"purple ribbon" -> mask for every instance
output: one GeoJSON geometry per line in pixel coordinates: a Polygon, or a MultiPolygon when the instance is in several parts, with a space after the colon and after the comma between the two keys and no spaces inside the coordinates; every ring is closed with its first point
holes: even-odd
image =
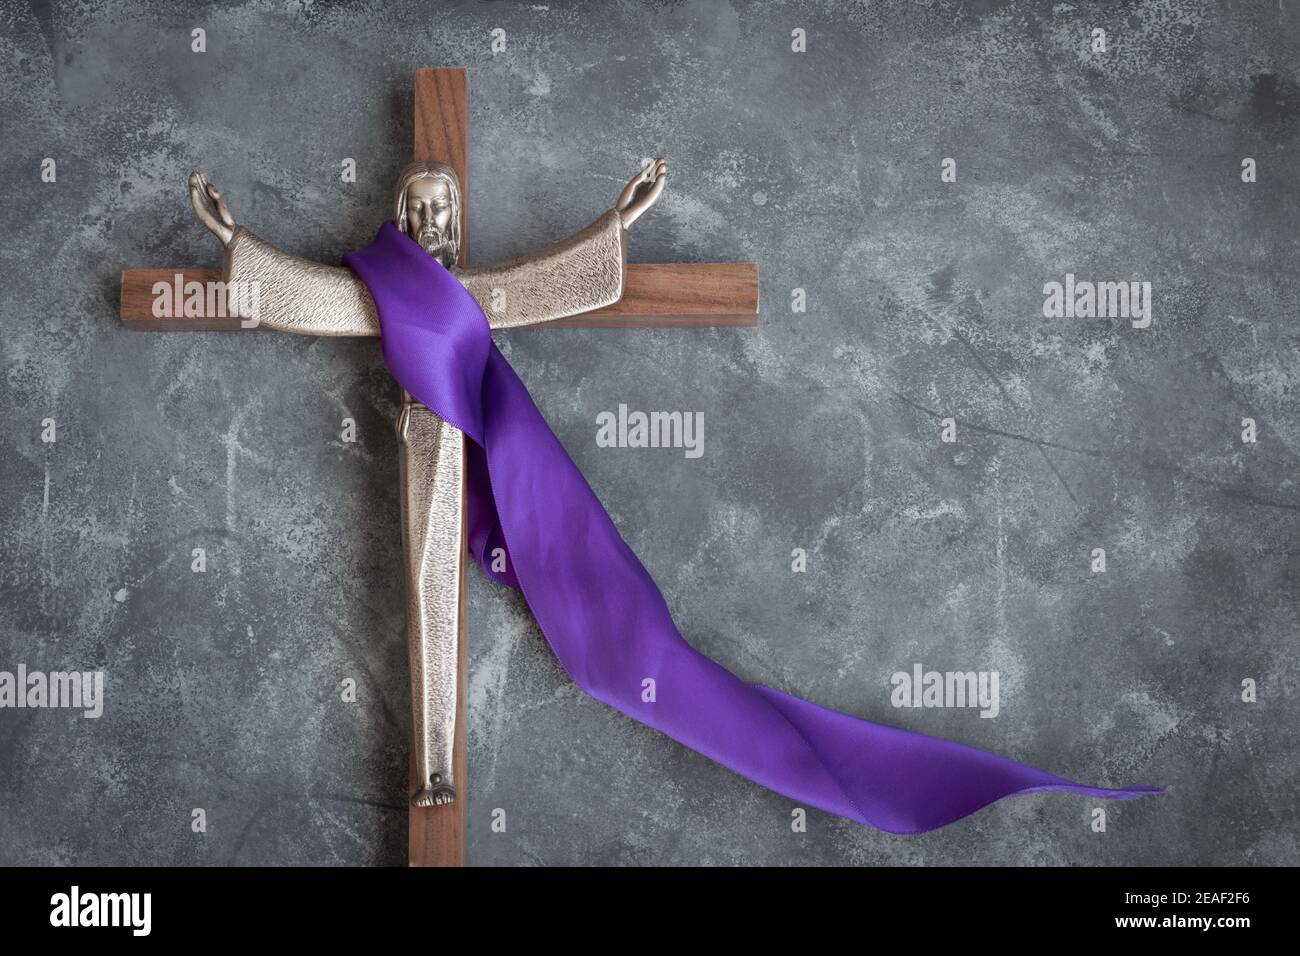
{"type": "Polygon", "coordinates": [[[391,222],[384,223],[372,245],[343,258],[369,288],[381,321],[383,357],[400,384],[414,397],[467,435],[468,533],[470,551],[494,581],[520,588],[551,648],[570,677],[587,693],[741,774],[796,801],[894,833],[918,833],[946,825],[1005,796],[1061,790],[1109,799],[1131,799],[1163,788],[1142,786],[1122,789],[1088,787],[987,752],[836,712],[764,686],[749,685],[689,645],[676,630],[664,599],[533,402],[527,390],[493,342],[485,315],[458,279],[391,222]],[[490,558],[496,547],[505,547],[509,571],[493,572],[490,558]],[[645,679],[654,680],[654,701],[642,700],[645,679]]]}

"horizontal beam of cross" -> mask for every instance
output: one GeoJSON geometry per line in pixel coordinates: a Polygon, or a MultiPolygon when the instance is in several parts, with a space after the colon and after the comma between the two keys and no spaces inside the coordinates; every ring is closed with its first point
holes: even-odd
{"type": "MultiPolygon", "coordinates": [[[[752,326],[758,323],[758,287],[757,266],[753,263],[668,263],[628,265],[623,298],[608,307],[548,324],[552,327],[582,328],[752,326]]],[[[140,331],[223,331],[240,329],[240,319],[216,314],[159,318],[154,315],[155,283],[161,282],[175,290],[178,276],[183,290],[188,282],[213,283],[221,281],[220,268],[174,268],[130,269],[122,271],[120,318],[125,327],[140,331]]]]}

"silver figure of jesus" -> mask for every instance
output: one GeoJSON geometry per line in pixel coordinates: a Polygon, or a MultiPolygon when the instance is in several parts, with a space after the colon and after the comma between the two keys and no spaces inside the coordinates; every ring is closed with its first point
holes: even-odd
{"type": "MultiPolygon", "coordinates": [[[[453,762],[465,532],[463,517],[465,470],[463,434],[403,391],[398,430],[414,747],[418,785],[410,800],[416,807],[452,803],[456,795],[453,762]]],[[[584,229],[529,256],[486,267],[458,267],[462,218],[461,188],[454,169],[440,162],[416,161],[402,171],[395,190],[394,223],[460,280],[486,314],[492,330],[539,324],[611,305],[621,299],[627,267],[627,229],[658,200],[666,181],[667,164],[661,157],[630,180],[613,207],[584,229]]],[[[379,336],[378,312],[364,284],[351,270],[312,262],[281,251],[236,222],[223,195],[197,171],[188,178],[191,203],[201,222],[224,243],[223,281],[229,287],[258,289],[256,325],[268,329],[320,336],[379,336]]]]}

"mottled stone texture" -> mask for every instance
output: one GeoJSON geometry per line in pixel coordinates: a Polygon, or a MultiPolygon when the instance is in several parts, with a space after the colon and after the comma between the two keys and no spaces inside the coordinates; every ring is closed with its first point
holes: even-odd
{"type": "Polygon", "coordinates": [[[246,3],[227,6],[92,1],[75,5],[5,4],[0,12],[0,183],[6,239],[0,249],[4,435],[0,466],[0,669],[104,668],[109,699],[98,722],[58,711],[0,710],[0,864],[404,863],[408,717],[394,428],[397,393],[374,342],[241,334],[131,334],[115,318],[122,266],[217,263],[218,249],[187,208],[185,174],[200,167],[227,193],[238,218],[288,250],[329,262],[367,241],[387,211],[392,178],[411,153],[411,75],[418,65],[465,65],[472,85],[471,254],[476,263],[524,253],[587,224],[646,156],[670,157],[669,189],[632,235],[632,260],[758,260],[764,305],[759,329],[628,331],[534,330],[499,337],[546,415],[662,588],[688,640],[742,675],[853,713],[985,747],[1087,783],[1164,783],[1166,795],[1108,807],[1107,833],[1090,832],[1091,799],[1044,794],[1009,800],[928,836],[895,837],[810,811],[806,833],[791,833],[791,803],[589,699],[565,679],[519,598],[472,574],[470,859],[476,864],[1296,864],[1297,723],[1297,238],[1300,11],[1294,3],[696,3],[653,6],[246,3]],[[1154,325],[1042,318],[1043,285],[1066,275],[1153,283],[1154,325]],[[1001,672],[1001,714],[892,708],[888,676],[913,665],[1001,672]],[[704,412],[705,454],[595,447],[595,417],[618,407],[704,412]],[[943,416],[958,419],[958,442],[938,442],[943,416]],[[1107,549],[1107,573],[1089,573],[1091,548],[1107,549]],[[941,158],[957,159],[958,183],[940,183],[941,158]],[[1259,422],[1259,444],[1240,442],[1243,417],[1259,422]],[[808,549],[808,573],[791,574],[791,549],[808,549]],[[207,29],[207,53],[190,53],[191,28],[207,29]],[[208,834],[190,832],[193,807],[207,809],[208,834]],[[57,184],[39,182],[44,156],[57,159],[57,184]],[[1108,52],[1089,52],[1089,32],[1107,29],[1108,52]],[[359,182],[339,182],[344,157],[357,159],[359,182]],[[1241,183],[1244,156],[1258,160],[1259,182],[1241,183]],[[790,312],[792,288],[807,289],[807,313],[790,312]],[[793,28],[808,31],[808,53],[790,52],[793,28]],[[207,574],[190,572],[194,547],[208,551],[207,574]],[[340,441],[342,418],[358,422],[358,443],[340,441]],[[46,416],[58,420],[57,444],[39,440],[46,416]],[[1246,677],[1259,682],[1258,703],[1238,699],[1246,677]],[[492,28],[505,29],[508,51],[491,55],[492,28]],[[358,703],[339,700],[346,677],[358,681],[358,703]],[[507,833],[491,832],[492,809],[506,810],[507,833]]]}

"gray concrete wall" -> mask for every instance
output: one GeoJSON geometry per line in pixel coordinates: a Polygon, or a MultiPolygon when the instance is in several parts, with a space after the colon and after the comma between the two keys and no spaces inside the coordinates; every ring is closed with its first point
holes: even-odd
{"type": "Polygon", "coordinates": [[[670,157],[668,192],[632,235],[633,261],[757,260],[763,275],[758,329],[519,332],[500,339],[543,411],[657,581],[689,641],[739,674],[848,712],[979,746],[1090,784],[1166,784],[1164,796],[1108,806],[1107,832],[1092,832],[1092,799],[1046,794],[1008,800],[933,834],[897,838],[811,810],[805,834],[790,830],[792,804],[584,696],[555,662],[519,597],[472,575],[470,861],[479,864],[1296,864],[1297,842],[1297,283],[1298,9],[1275,2],[1014,3],[545,5],[91,3],[0,8],[0,198],[7,237],[0,249],[4,437],[0,457],[0,669],[103,669],[107,703],[97,721],[56,710],[0,710],[0,864],[395,864],[405,861],[407,706],[392,383],[375,343],[268,335],[127,333],[116,321],[121,267],[216,263],[219,251],[187,207],[184,176],[199,167],[224,189],[238,218],[291,251],[328,262],[367,242],[388,208],[392,178],[411,153],[411,77],[416,66],[465,65],[472,87],[472,255],[478,263],[525,253],[592,220],[647,155],[670,157]],[[890,674],[913,667],[1000,672],[1001,713],[891,707],[890,674]],[[1066,277],[1152,282],[1153,322],[1043,318],[1043,284],[1066,277]],[[703,412],[705,454],[596,447],[596,415],[618,407],[703,412]],[[357,159],[358,182],[340,183],[342,158],[357,159]],[[207,30],[207,53],[190,52],[191,28],[207,30]],[[957,160],[957,183],[940,182],[942,158],[957,160]],[[343,417],[358,422],[358,442],[339,440],[343,417]],[[489,31],[505,29],[507,52],[491,54],[489,31]],[[40,182],[42,158],[57,160],[57,182],[40,182]],[[1242,158],[1257,160],[1258,182],[1241,182],[1242,158]],[[1258,443],[1242,443],[1242,418],[1258,422],[1258,443]],[[792,549],[807,549],[807,572],[791,573],[792,549]],[[1107,52],[1090,51],[1092,28],[1107,30],[1107,52]],[[940,442],[942,418],[956,418],[956,442],[940,442]],[[191,832],[194,807],[207,810],[207,834],[191,832]],[[807,53],[791,52],[792,29],[807,30],[807,53]],[[195,547],[207,550],[207,573],[190,571],[195,547]],[[791,312],[793,288],[806,289],[807,312],[791,312]],[[1100,546],[1108,569],[1092,574],[1088,555],[1100,546]],[[1240,700],[1245,678],[1258,682],[1258,702],[1240,700]],[[490,831],[493,809],[506,810],[507,832],[490,831]],[[350,676],[360,699],[339,700],[350,676]]]}

